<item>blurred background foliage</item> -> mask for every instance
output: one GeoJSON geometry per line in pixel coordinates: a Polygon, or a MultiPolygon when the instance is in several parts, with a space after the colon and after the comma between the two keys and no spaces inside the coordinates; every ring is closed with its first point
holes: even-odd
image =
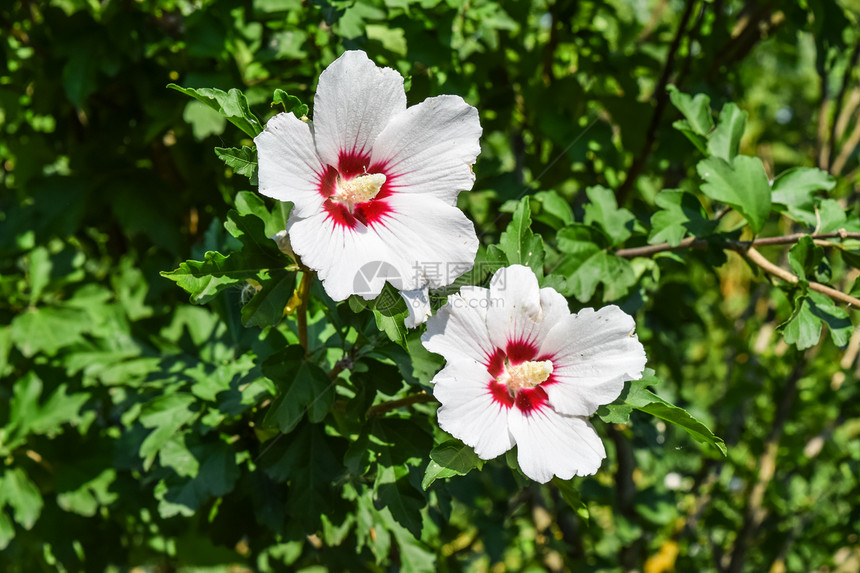
{"type": "MultiPolygon", "coordinates": [[[[208,107],[165,88],[166,84],[243,90],[259,118],[271,116],[271,92],[280,87],[310,105],[317,74],[345,49],[358,49],[407,76],[410,104],[439,93],[458,93],[480,110],[484,133],[475,189],[460,199],[486,244],[496,243],[521,195],[530,192],[534,228],[552,245],[559,225],[585,220],[602,184],[632,216],[632,231],[611,245],[642,245],[659,190],[698,191],[697,150],[673,124],[682,117],[670,101],[667,85],[709,96],[715,110],[732,101],[749,114],[739,152],[761,158],[769,178],[793,166],[819,167],[837,177],[830,193],[854,225],[860,193],[859,0],[198,0],[9,0],[0,9],[0,378],[0,568],[7,571],[189,570],[618,571],[856,571],[860,564],[860,414],[857,330],[835,345],[826,334],[800,351],[776,332],[792,314],[792,293],[761,279],[736,255],[706,250],[632,262],[636,281],[612,295],[609,284],[573,301],[573,307],[613,300],[637,315],[638,333],[662,382],[658,392],[705,421],[729,446],[726,459],[654,418],[634,412],[628,424],[599,424],[610,456],[597,476],[544,487],[517,480],[501,458],[468,475],[420,488],[427,452],[445,438],[428,424],[433,406],[417,405],[414,417],[372,416],[363,427],[347,428],[325,384],[330,372],[364,389],[343,407],[361,413],[379,396],[396,397],[427,382],[440,363],[409,339],[407,352],[377,334],[374,318],[315,301],[310,328],[328,371],[282,351],[297,340],[293,326],[244,328],[239,311],[249,293],[233,288],[200,307],[157,273],[235,242],[223,229],[224,214],[253,186],[221,163],[212,148],[251,145],[250,139],[208,107]],[[323,408],[298,415],[277,399],[279,381],[289,376],[320,382],[323,408]],[[262,422],[277,407],[275,431],[262,422]]],[[[833,285],[848,292],[857,274],[849,254],[829,254],[833,285]]],[[[806,229],[787,217],[770,217],[763,233],[778,236],[806,229]]],[[[742,219],[732,211],[719,224],[736,228],[742,219]]],[[[765,251],[785,266],[785,247],[765,251]]]]}

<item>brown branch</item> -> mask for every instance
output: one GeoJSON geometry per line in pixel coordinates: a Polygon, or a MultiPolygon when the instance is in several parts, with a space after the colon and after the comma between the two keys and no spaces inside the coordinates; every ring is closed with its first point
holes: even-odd
{"type": "Polygon", "coordinates": [[[619,204],[623,203],[625,199],[632,189],[634,183],[638,176],[644,168],[648,158],[656,142],[656,133],[670,98],[666,89],[674,67],[674,62],[693,11],[695,0],[687,0],[678,28],[670,46],[665,65],[654,92],[656,99],[656,105],[647,130],[644,144],[639,154],[633,161],[624,181],[617,191],[616,197],[619,204]]]}
{"type": "Polygon", "coordinates": [[[836,107],[831,124],[830,133],[829,165],[834,167],[834,154],[836,149],[837,133],[837,125],[845,108],[845,98],[848,88],[853,70],[860,58],[860,41],[858,41],[855,46],[850,56],[842,77],[842,82],[837,96],[834,101],[836,107]]]}
{"type": "Polygon", "coordinates": [[[854,151],[860,143],[860,119],[859,117],[857,123],[851,134],[842,147],[839,154],[833,162],[830,170],[831,174],[838,175],[841,173],[854,151]]]}
{"type": "Polygon", "coordinates": [[[426,393],[422,392],[399,399],[381,403],[370,407],[364,417],[369,418],[382,415],[394,409],[415,404],[431,402],[437,400],[434,396],[426,393]]]}
{"type": "MultiPolygon", "coordinates": [[[[842,228],[838,232],[809,235],[800,233],[786,236],[763,238],[750,241],[728,241],[722,247],[736,252],[766,272],[794,285],[799,282],[799,277],[769,261],[754,248],[758,246],[786,245],[795,243],[804,236],[810,236],[819,244],[823,243],[822,239],[835,238],[847,239],[845,238],[860,239],[860,232],[847,232],[842,228]]],[[[620,249],[614,253],[623,258],[648,257],[659,253],[687,249],[699,249],[706,248],[709,244],[707,239],[690,237],[681,241],[678,245],[674,246],[665,243],[627,249],[620,249]]],[[[808,281],[809,289],[825,295],[834,300],[860,309],[860,299],[854,297],[820,283],[808,281]]]]}
{"type": "Polygon", "coordinates": [[[831,101],[828,94],[829,88],[829,80],[827,70],[826,62],[822,62],[820,66],[816,65],[821,84],[821,96],[818,108],[817,128],[816,133],[818,164],[819,168],[829,172],[830,164],[830,160],[832,153],[831,149],[833,142],[828,139],[830,133],[828,129],[831,101]]]}
{"type": "MultiPolygon", "coordinates": [[[[701,249],[709,247],[709,240],[700,238],[688,237],[675,246],[665,243],[617,250],[615,254],[623,258],[649,257],[659,253],[688,249],[701,249]]],[[[726,247],[734,250],[745,249],[756,246],[768,246],[794,244],[808,233],[798,233],[784,236],[761,238],[750,241],[730,241],[726,243],[726,247]]],[[[809,235],[818,243],[826,239],[838,238],[843,239],[860,239],[860,232],[849,232],[841,228],[838,232],[822,233],[809,235]]]]}
{"type": "MultiPolygon", "coordinates": [[[[794,284],[799,282],[798,277],[786,270],[770,262],[754,248],[751,247],[745,250],[739,249],[734,249],[751,262],[755,264],[767,272],[787,282],[794,284]]],[[[810,289],[825,295],[836,301],[850,305],[860,309],[860,299],[851,296],[847,294],[817,282],[809,281],[808,284],[810,289]]]]}

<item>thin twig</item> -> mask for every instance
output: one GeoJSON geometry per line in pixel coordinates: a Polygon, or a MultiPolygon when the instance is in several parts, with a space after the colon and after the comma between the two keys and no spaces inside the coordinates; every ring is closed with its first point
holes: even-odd
{"type": "Polygon", "coordinates": [[[434,396],[426,393],[422,392],[399,399],[381,403],[370,407],[364,417],[369,418],[382,415],[394,409],[415,404],[431,402],[437,400],[434,396]]]}

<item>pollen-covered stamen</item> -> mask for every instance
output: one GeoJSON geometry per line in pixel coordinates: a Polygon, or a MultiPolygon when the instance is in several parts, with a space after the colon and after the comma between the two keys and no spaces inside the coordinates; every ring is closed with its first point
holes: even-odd
{"type": "Polygon", "coordinates": [[[553,371],[552,361],[546,360],[544,361],[526,361],[516,365],[505,363],[505,370],[497,380],[506,384],[509,390],[513,393],[523,389],[533,388],[544,382],[549,378],[553,371]]]}
{"type": "Polygon", "coordinates": [[[380,192],[381,188],[386,182],[386,175],[379,173],[365,174],[346,180],[338,178],[336,192],[334,198],[338,201],[351,206],[372,200],[380,192]]]}

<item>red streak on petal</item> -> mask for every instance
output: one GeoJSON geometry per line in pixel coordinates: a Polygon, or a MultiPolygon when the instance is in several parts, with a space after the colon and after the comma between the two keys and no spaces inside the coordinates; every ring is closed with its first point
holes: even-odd
{"type": "Polygon", "coordinates": [[[331,166],[327,166],[325,172],[320,176],[319,185],[319,191],[322,196],[327,198],[333,195],[336,190],[336,182],[338,174],[337,170],[331,166]]]}
{"type": "Polygon", "coordinates": [[[504,372],[504,365],[505,353],[500,349],[496,349],[494,353],[486,359],[484,363],[489,374],[495,378],[497,378],[504,372]]]}
{"type": "Polygon", "coordinates": [[[509,341],[506,347],[506,351],[507,357],[511,364],[518,364],[525,361],[533,360],[537,354],[538,350],[536,346],[530,342],[522,339],[513,341],[509,341]]]}
{"type": "Polygon", "coordinates": [[[546,392],[540,386],[529,389],[523,389],[516,393],[515,403],[518,409],[522,411],[524,414],[528,415],[535,411],[539,411],[548,404],[548,397],[546,392]]]}
{"type": "Polygon", "coordinates": [[[394,211],[386,201],[381,201],[378,198],[356,205],[353,213],[355,218],[370,228],[377,223],[384,225],[383,220],[387,217],[392,215],[394,211]]]}
{"type": "Polygon", "coordinates": [[[514,399],[510,394],[506,386],[495,380],[489,382],[488,386],[494,402],[509,409],[514,405],[514,399]]]}
{"type": "Polygon", "coordinates": [[[338,159],[338,171],[343,179],[348,179],[368,173],[374,173],[367,168],[370,167],[370,157],[368,154],[358,153],[354,152],[341,152],[338,159]]]}
{"type": "Polygon", "coordinates": [[[328,219],[333,221],[336,225],[350,229],[354,229],[357,224],[356,217],[353,216],[345,205],[328,200],[322,205],[328,215],[328,219]]]}

